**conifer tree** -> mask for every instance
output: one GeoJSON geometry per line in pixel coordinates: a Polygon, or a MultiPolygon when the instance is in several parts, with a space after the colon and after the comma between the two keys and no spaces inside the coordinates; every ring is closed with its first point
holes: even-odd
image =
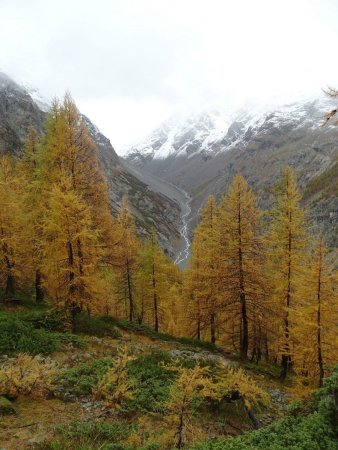
{"type": "Polygon", "coordinates": [[[17,164],[17,171],[24,189],[23,196],[23,205],[26,222],[27,232],[29,229],[29,237],[31,245],[30,253],[32,266],[35,272],[35,298],[37,303],[43,302],[44,298],[44,291],[42,285],[43,276],[41,270],[41,253],[40,244],[42,232],[41,227],[42,214],[43,214],[42,208],[44,203],[44,199],[39,188],[38,175],[39,163],[38,159],[39,149],[38,135],[35,129],[31,127],[28,132],[28,136],[25,143],[23,154],[17,164]]]}
{"type": "Polygon", "coordinates": [[[55,101],[52,106],[47,122],[46,131],[39,156],[41,189],[48,191],[50,187],[61,182],[65,174],[70,178],[73,190],[83,199],[90,208],[93,225],[96,229],[100,230],[101,244],[107,247],[107,256],[109,256],[109,248],[111,244],[112,220],[110,211],[107,186],[99,163],[96,145],[90,136],[84,120],[69,94],[66,95],[62,104],[55,101]]]}
{"type": "Polygon", "coordinates": [[[150,321],[155,331],[159,331],[160,321],[160,309],[162,305],[163,281],[163,260],[161,251],[158,246],[154,230],[151,230],[148,242],[146,241],[143,265],[143,272],[146,282],[145,286],[148,293],[149,299],[147,302],[149,306],[149,311],[152,318],[150,321]]]}
{"type": "Polygon", "coordinates": [[[52,298],[60,304],[60,300],[72,312],[73,322],[75,319],[75,313],[81,311],[82,307],[92,311],[91,303],[94,298],[94,281],[96,272],[96,285],[101,286],[102,266],[108,264],[112,250],[112,219],[109,209],[107,187],[99,164],[96,147],[88,132],[83,118],[79,113],[70,96],[66,95],[63,104],[53,102],[47,123],[46,133],[39,148],[37,159],[38,190],[44,203],[45,214],[43,234],[41,240],[42,247],[49,257],[43,264],[48,274],[44,284],[52,298]],[[49,251],[48,244],[55,233],[55,244],[59,244],[61,248],[55,248],[55,255],[60,252],[53,262],[53,256],[49,251]],[[65,242],[67,251],[66,266],[62,266],[60,257],[65,251],[65,242]],[[72,211],[67,207],[66,200],[74,202],[72,211]],[[50,270],[54,263],[60,270],[58,271],[50,270]],[[78,226],[74,223],[74,216],[79,218],[78,226]],[[53,220],[59,220],[59,227],[55,222],[53,230],[53,220]],[[90,253],[92,260],[90,265],[87,261],[90,253]],[[85,299],[79,301],[83,290],[85,299]],[[59,281],[63,279],[67,280],[64,285],[59,281]],[[72,270],[75,263],[77,270],[72,270]],[[67,214],[63,219],[61,213],[67,214]]]}
{"type": "Polygon", "coordinates": [[[295,363],[295,369],[303,382],[313,388],[322,386],[324,376],[328,373],[329,367],[337,362],[338,356],[338,340],[336,331],[338,326],[338,281],[337,274],[326,260],[326,249],[323,236],[321,236],[310,256],[308,268],[301,287],[302,301],[295,312],[295,332],[296,342],[294,359],[295,363]]]}
{"type": "Polygon", "coordinates": [[[219,306],[218,302],[219,294],[219,286],[218,257],[219,247],[217,241],[217,229],[218,211],[214,196],[210,196],[207,201],[201,213],[201,221],[195,234],[193,246],[193,252],[190,264],[190,296],[193,301],[192,313],[197,319],[197,336],[201,334],[202,328],[209,330],[210,339],[212,343],[216,343],[217,319],[217,315],[219,311],[219,306]]]}
{"type": "Polygon", "coordinates": [[[262,325],[260,318],[263,312],[264,301],[263,254],[261,234],[260,212],[257,208],[256,199],[242,175],[238,174],[234,177],[227,196],[223,198],[220,209],[219,234],[219,242],[222,261],[219,275],[223,282],[223,302],[228,320],[233,316],[237,322],[236,328],[240,338],[240,354],[243,359],[247,359],[250,343],[250,330],[252,334],[251,338],[254,352],[260,352],[259,341],[260,329],[262,325]]]}
{"type": "Polygon", "coordinates": [[[203,300],[201,293],[203,288],[203,281],[204,275],[201,262],[202,256],[201,239],[199,235],[199,226],[197,226],[194,232],[194,236],[191,249],[191,255],[189,267],[185,272],[184,283],[184,290],[187,306],[188,315],[187,316],[188,322],[187,331],[191,331],[191,321],[194,323],[192,336],[200,340],[202,336],[202,330],[204,327],[202,304],[203,300]]]}
{"type": "Polygon", "coordinates": [[[179,270],[164,254],[158,244],[154,230],[151,230],[149,238],[144,245],[142,255],[138,280],[139,292],[142,288],[142,315],[144,322],[153,327],[156,332],[160,330],[168,332],[169,328],[173,332],[177,332],[177,325],[174,327],[174,322],[179,323],[178,317],[173,317],[179,310],[178,302],[176,297],[180,292],[179,286],[180,282],[179,270]]]}
{"type": "Polygon", "coordinates": [[[3,291],[3,299],[6,300],[13,298],[16,293],[19,284],[25,284],[29,275],[30,264],[29,263],[29,243],[25,228],[25,219],[23,214],[21,190],[21,185],[16,173],[14,164],[10,157],[5,155],[0,158],[0,272],[1,288],[3,291]]]}
{"type": "Polygon", "coordinates": [[[51,298],[55,300],[58,306],[69,312],[72,326],[74,326],[77,314],[81,311],[91,312],[98,309],[98,303],[101,299],[100,292],[98,232],[93,227],[90,208],[86,203],[72,188],[72,180],[65,175],[61,182],[53,188],[50,193],[48,209],[44,212],[43,227],[43,263],[42,268],[47,277],[45,285],[51,298]],[[77,244],[81,241],[81,247],[77,244]]]}
{"type": "Polygon", "coordinates": [[[140,250],[140,244],[136,236],[136,229],[134,220],[128,205],[127,197],[125,195],[122,199],[121,209],[116,219],[114,227],[114,249],[111,259],[111,263],[116,276],[116,295],[119,303],[123,304],[126,316],[131,322],[135,319],[135,288],[136,276],[138,268],[138,257],[140,250]]]}
{"type": "Polygon", "coordinates": [[[269,235],[270,252],[269,256],[271,279],[273,286],[273,306],[276,316],[274,320],[279,324],[277,335],[278,352],[281,356],[282,371],[280,376],[284,380],[290,369],[294,339],[293,330],[293,309],[300,304],[300,290],[303,280],[303,267],[306,260],[306,238],[304,212],[299,205],[300,197],[294,172],[289,167],[284,170],[280,183],[276,187],[275,204],[270,214],[271,220],[269,235]]]}

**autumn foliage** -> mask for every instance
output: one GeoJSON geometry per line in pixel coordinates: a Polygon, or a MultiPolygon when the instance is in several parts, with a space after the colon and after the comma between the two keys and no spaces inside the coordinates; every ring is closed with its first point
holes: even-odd
{"type": "MultiPolygon", "coordinates": [[[[55,101],[51,108],[44,135],[39,137],[33,129],[29,131],[22,157],[16,161],[4,155],[0,160],[0,285],[1,303],[16,301],[18,293],[27,292],[39,303],[44,302],[65,313],[65,328],[74,329],[79,315],[110,315],[152,328],[154,331],[209,341],[245,360],[259,362],[263,359],[281,365],[281,378],[285,379],[292,370],[297,374],[302,386],[313,388],[321,385],[332,364],[337,361],[337,273],[327,260],[324,236],[311,240],[306,212],[302,209],[295,175],[291,168],[286,168],[272,194],[273,206],[269,211],[262,211],[254,192],[242,175],[236,173],[228,190],[218,202],[212,195],[206,202],[194,233],[191,256],[187,270],[181,271],[161,249],[154,231],[149,228],[147,239],[141,240],[127,196],[122,197],[120,211],[114,217],[111,213],[107,185],[99,162],[97,150],[83,119],[70,96],[66,95],[62,103],[55,101]]],[[[101,387],[102,393],[112,405],[119,401],[110,396],[108,385],[116,383],[117,369],[112,367],[101,387]]],[[[203,369],[198,377],[203,380],[203,369]]]]}

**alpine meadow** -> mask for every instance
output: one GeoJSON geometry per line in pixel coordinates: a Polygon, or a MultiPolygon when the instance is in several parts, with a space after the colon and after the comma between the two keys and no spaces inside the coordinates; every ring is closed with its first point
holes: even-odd
{"type": "Polygon", "coordinates": [[[274,7],[266,0],[231,2],[151,1],[45,2],[34,0],[30,6],[16,0],[0,5],[0,121],[0,450],[75,450],[334,450],[338,448],[338,90],[326,86],[338,84],[332,55],[338,38],[333,19],[338,13],[335,2],[276,2],[274,7]]]}

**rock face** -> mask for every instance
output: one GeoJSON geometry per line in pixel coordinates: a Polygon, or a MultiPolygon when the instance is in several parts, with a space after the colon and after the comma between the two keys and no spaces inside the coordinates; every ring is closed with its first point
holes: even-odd
{"type": "Polygon", "coordinates": [[[46,115],[32,100],[29,94],[25,90],[4,74],[0,72],[0,153],[10,153],[15,155],[19,155],[29,127],[34,126],[38,132],[42,132],[44,119],[46,115]]]}
{"type": "Polygon", "coordinates": [[[192,225],[196,220],[197,214],[209,194],[215,194],[218,198],[225,192],[230,181],[235,173],[241,172],[262,200],[261,207],[265,208],[271,203],[270,188],[277,180],[283,168],[288,165],[295,169],[303,197],[303,204],[311,209],[311,214],[316,223],[326,230],[330,245],[338,247],[337,225],[338,213],[338,169],[337,165],[338,151],[338,127],[321,127],[323,114],[331,109],[336,104],[330,100],[323,98],[271,108],[244,108],[222,111],[208,110],[182,118],[173,118],[165,123],[144,142],[131,148],[126,158],[129,162],[141,168],[183,188],[192,196],[192,225]]]}
{"type": "MultiPolygon", "coordinates": [[[[167,187],[167,183],[157,180],[157,187],[154,191],[146,178],[139,170],[137,173],[129,171],[128,167],[117,155],[110,142],[87,117],[82,116],[98,149],[99,158],[108,182],[112,211],[117,212],[120,208],[123,193],[127,195],[131,209],[136,219],[139,235],[146,236],[151,226],[156,231],[160,242],[167,254],[174,256],[180,247],[180,236],[179,231],[181,224],[179,196],[170,197],[171,191],[167,187]]],[[[36,92],[32,93],[16,83],[4,74],[0,72],[0,154],[8,153],[16,156],[20,156],[29,127],[33,126],[38,132],[42,134],[48,107],[36,99],[36,92]]]]}

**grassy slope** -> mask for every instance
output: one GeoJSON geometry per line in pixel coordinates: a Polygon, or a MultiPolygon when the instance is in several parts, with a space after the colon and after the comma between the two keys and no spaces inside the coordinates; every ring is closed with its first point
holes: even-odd
{"type": "MultiPolygon", "coordinates": [[[[181,355],[185,364],[192,364],[198,358],[211,366],[217,362],[228,362],[217,349],[209,344],[155,333],[150,329],[111,318],[92,319],[82,318],[79,322],[75,336],[62,333],[59,328],[62,318],[56,318],[45,310],[35,311],[15,308],[14,310],[0,313],[0,327],[2,318],[12,323],[20,321],[40,333],[44,340],[48,334],[56,339],[57,343],[51,357],[59,365],[59,373],[56,378],[55,396],[49,400],[41,399],[19,398],[14,402],[19,416],[2,417],[0,423],[1,445],[8,450],[27,448],[28,443],[40,449],[60,449],[84,450],[104,448],[107,442],[115,442],[111,449],[130,449],[122,443],[127,435],[140,434],[135,428],[136,424],[141,422],[147,431],[141,431],[145,437],[150,430],[158,430],[160,434],[166,432],[161,406],[167,395],[171,377],[161,365],[170,361],[173,355],[181,355]],[[133,400],[126,403],[119,414],[103,412],[102,404],[91,395],[92,388],[96,385],[97,381],[111,364],[112,359],[122,345],[137,355],[137,360],[130,365],[130,373],[138,388],[138,392],[133,400]],[[51,443],[38,443],[52,439],[51,443]],[[83,424],[73,423],[75,419],[83,424]],[[60,431],[60,424],[65,427],[60,431]]],[[[224,435],[235,436],[252,428],[241,405],[234,402],[225,405],[218,411],[202,409],[196,420],[201,430],[200,438],[224,435]]],[[[259,384],[272,394],[273,406],[268,410],[263,411],[259,416],[263,423],[267,424],[284,414],[288,398],[276,378],[275,368],[271,366],[248,364],[244,367],[259,384]]],[[[32,347],[28,349],[33,353],[37,353],[32,347]]]]}

